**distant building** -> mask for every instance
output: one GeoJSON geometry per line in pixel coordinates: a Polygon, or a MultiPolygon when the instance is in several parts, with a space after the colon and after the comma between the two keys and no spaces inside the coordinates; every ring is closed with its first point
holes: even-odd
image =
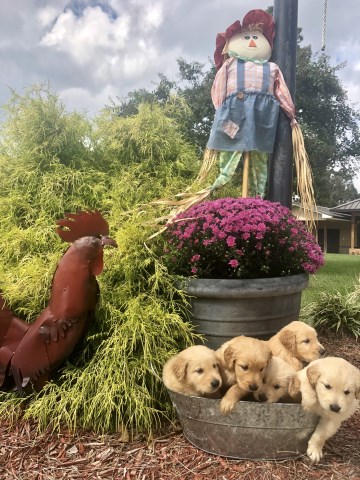
{"type": "MultiPolygon", "coordinates": [[[[318,242],[324,253],[360,254],[360,199],[332,208],[317,206],[314,215],[316,227],[316,234],[318,242]]],[[[299,202],[293,202],[292,211],[295,216],[301,220],[305,220],[304,210],[299,202]]]]}
{"type": "Polygon", "coordinates": [[[331,211],[337,214],[345,215],[349,215],[351,220],[350,231],[350,243],[349,254],[360,254],[360,199],[356,199],[335,207],[331,208],[331,211]]]}

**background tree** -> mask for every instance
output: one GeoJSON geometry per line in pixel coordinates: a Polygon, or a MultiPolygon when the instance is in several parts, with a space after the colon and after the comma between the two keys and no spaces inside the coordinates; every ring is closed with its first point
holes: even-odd
{"type": "Polygon", "coordinates": [[[163,74],[158,74],[160,80],[152,91],[141,89],[129,92],[126,97],[115,99],[110,107],[117,115],[122,116],[132,115],[138,112],[139,105],[145,103],[165,105],[169,103],[173,105],[172,109],[167,108],[168,115],[176,118],[186,139],[194,145],[201,155],[205,147],[210,131],[215,111],[211,99],[211,89],[215,74],[215,68],[212,62],[205,64],[195,61],[190,61],[181,58],[177,59],[178,67],[177,80],[171,81],[163,74]]]}
{"type": "Polygon", "coordinates": [[[349,105],[349,99],[336,73],[345,65],[342,64],[332,67],[330,63],[330,57],[324,54],[317,54],[313,56],[310,46],[298,47],[297,58],[297,74],[296,101],[297,115],[304,131],[305,142],[313,170],[316,199],[318,204],[331,207],[355,198],[359,194],[353,185],[352,180],[359,166],[360,152],[359,112],[349,105]]]}

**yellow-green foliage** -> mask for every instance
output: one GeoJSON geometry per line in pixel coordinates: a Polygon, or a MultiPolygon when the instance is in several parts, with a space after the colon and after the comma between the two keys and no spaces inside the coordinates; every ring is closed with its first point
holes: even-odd
{"type": "MultiPolygon", "coordinates": [[[[31,394],[22,405],[26,416],[37,419],[42,429],[49,425],[55,429],[64,424],[71,428],[84,426],[101,432],[125,428],[149,433],[173,412],[160,378],[163,363],[179,349],[191,344],[194,338],[190,324],[186,322],[186,301],[174,287],[173,282],[161,262],[161,237],[149,241],[152,230],[144,224],[161,213],[140,206],[150,200],[174,194],[188,186],[198,169],[199,162],[191,146],[182,139],[175,121],[166,115],[166,108],[144,105],[136,116],[129,118],[117,118],[107,110],[92,124],[80,114],[68,114],[57,97],[45,86],[34,86],[22,96],[15,94],[7,107],[8,118],[0,132],[0,242],[0,288],[16,314],[30,322],[37,317],[48,301],[52,277],[58,261],[67,247],[55,233],[55,223],[67,211],[100,208],[109,223],[111,236],[117,241],[119,248],[106,250],[103,273],[98,278],[101,294],[95,322],[78,349],[39,394],[31,394]]],[[[3,393],[0,414],[13,419],[22,410],[17,395],[3,393]]]]}

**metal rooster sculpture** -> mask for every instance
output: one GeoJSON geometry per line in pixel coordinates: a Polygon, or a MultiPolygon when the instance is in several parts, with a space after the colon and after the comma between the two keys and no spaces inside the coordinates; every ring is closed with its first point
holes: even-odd
{"type": "Polygon", "coordinates": [[[96,278],[103,270],[103,250],[105,245],[117,247],[116,241],[108,237],[109,231],[108,224],[99,211],[82,211],[75,214],[66,214],[66,218],[58,221],[57,233],[64,241],[72,243],[60,260],[53,278],[49,303],[39,316],[32,324],[28,324],[13,315],[0,294],[0,387],[4,388],[15,387],[23,394],[23,388],[30,384],[35,390],[40,390],[48,378],[49,373],[60,366],[71,353],[86,331],[95,311],[99,296],[99,288],[96,278]]]}

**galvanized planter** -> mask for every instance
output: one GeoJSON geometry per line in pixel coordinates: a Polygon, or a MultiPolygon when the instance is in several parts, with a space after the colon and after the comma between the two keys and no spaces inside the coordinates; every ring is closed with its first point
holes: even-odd
{"type": "Polygon", "coordinates": [[[290,404],[280,403],[272,404],[241,401],[237,403],[233,412],[226,416],[222,415],[219,408],[220,400],[187,396],[167,390],[179,415],[185,437],[195,446],[209,453],[231,458],[259,460],[277,460],[295,458],[306,453],[308,441],[316,426],[318,417],[303,410],[300,404],[290,404]]]}
{"type": "Polygon", "coordinates": [[[182,284],[182,288],[190,295],[192,320],[195,326],[196,332],[203,334],[205,338],[205,344],[210,348],[216,349],[227,340],[239,335],[244,335],[266,340],[276,333],[287,324],[294,320],[298,320],[299,316],[302,292],[308,285],[308,274],[300,274],[295,276],[255,279],[190,279],[182,284]]]}

